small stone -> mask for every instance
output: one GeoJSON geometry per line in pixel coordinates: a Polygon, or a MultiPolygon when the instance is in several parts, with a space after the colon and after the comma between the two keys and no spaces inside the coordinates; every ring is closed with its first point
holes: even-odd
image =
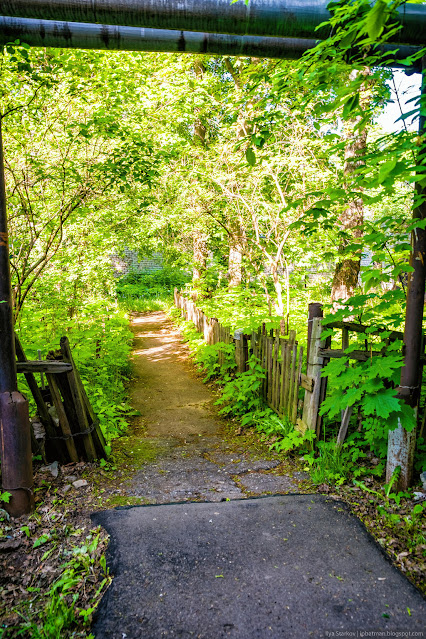
{"type": "Polygon", "coordinates": [[[413,493],[413,497],[415,501],[422,501],[426,499],[426,494],[425,492],[415,491],[413,493]]]}
{"type": "Polygon", "coordinates": [[[76,475],[69,475],[65,477],[66,481],[70,482],[71,483],[77,480],[78,479],[76,475]]]}
{"type": "Polygon", "coordinates": [[[54,462],[47,466],[44,466],[40,468],[40,472],[50,472],[55,479],[58,475],[59,471],[58,465],[58,461],[54,461],[54,462]]]}
{"type": "Polygon", "coordinates": [[[63,493],[64,496],[70,489],[71,491],[72,486],[69,484],[67,484],[63,489],[62,493],[63,493]]]}
{"type": "Polygon", "coordinates": [[[88,485],[88,482],[85,480],[78,480],[73,482],[73,486],[76,488],[80,488],[84,487],[88,485]]]}

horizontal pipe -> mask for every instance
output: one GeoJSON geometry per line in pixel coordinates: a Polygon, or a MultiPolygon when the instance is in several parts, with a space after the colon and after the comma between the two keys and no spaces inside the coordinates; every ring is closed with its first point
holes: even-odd
{"type": "MultiPolygon", "coordinates": [[[[106,25],[38,20],[0,16],[0,45],[17,39],[33,46],[106,50],[120,50],[201,53],[225,55],[236,55],[283,59],[298,59],[308,50],[314,47],[317,41],[312,39],[262,37],[175,31],[106,25]]],[[[396,52],[392,56],[401,60],[419,51],[417,47],[388,45],[383,49],[396,52]]],[[[401,66],[397,61],[392,66],[401,66]]]]}
{"type": "MultiPolygon", "coordinates": [[[[329,28],[315,31],[318,26],[331,17],[327,7],[329,0],[250,0],[247,4],[242,0],[233,3],[229,0],[1,0],[1,10],[3,15],[28,18],[116,25],[148,28],[273,37],[321,38],[328,36],[329,28]]],[[[398,42],[420,46],[426,44],[426,4],[405,4],[398,9],[403,29],[395,36],[398,42]]]]}
{"type": "Polygon", "coordinates": [[[229,34],[214,34],[121,26],[25,19],[0,16],[0,45],[18,39],[32,46],[109,50],[119,50],[198,53],[229,55],[241,55],[287,59],[299,59],[306,50],[315,46],[316,41],[307,39],[246,36],[237,36],[229,34]]]}

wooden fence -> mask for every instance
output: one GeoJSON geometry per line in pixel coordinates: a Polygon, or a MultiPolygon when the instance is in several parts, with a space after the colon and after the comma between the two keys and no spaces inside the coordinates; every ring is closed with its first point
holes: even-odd
{"type": "Polygon", "coordinates": [[[37,407],[37,413],[44,430],[42,450],[38,451],[34,433],[32,433],[34,452],[40,452],[49,460],[58,460],[62,463],[77,462],[81,460],[92,461],[106,456],[105,449],[105,441],[99,422],[90,403],[74,361],[67,336],[60,339],[60,350],[49,353],[45,361],[28,361],[23,348],[17,336],[15,335],[17,362],[17,372],[24,374],[37,407]],[[44,389],[44,383],[39,387],[35,375],[46,376],[48,389],[44,389]]]}
{"type": "MultiPolygon", "coordinates": [[[[320,304],[314,303],[309,306],[308,335],[308,345],[305,363],[303,355],[303,348],[297,344],[294,331],[290,331],[289,337],[282,337],[280,329],[273,329],[266,333],[264,325],[250,335],[241,334],[221,325],[217,319],[209,318],[198,308],[192,300],[184,297],[175,289],[175,304],[181,311],[183,318],[193,322],[208,344],[215,344],[219,342],[235,344],[236,371],[241,372],[246,371],[249,354],[253,353],[258,359],[265,372],[265,378],[261,391],[266,402],[277,414],[288,419],[299,430],[303,432],[308,428],[316,431],[317,437],[321,436],[322,420],[319,410],[327,391],[327,377],[321,377],[321,371],[332,358],[348,357],[356,361],[366,361],[375,356],[383,354],[383,351],[372,350],[373,346],[366,343],[363,350],[350,350],[350,333],[362,333],[372,335],[380,335],[386,329],[366,326],[352,322],[335,321],[327,324],[327,328],[341,330],[341,349],[331,348],[331,337],[323,339],[322,312],[320,304]],[[302,387],[304,393],[299,392],[302,387]]],[[[353,407],[347,407],[341,414],[341,424],[337,439],[337,446],[341,446],[346,437],[353,407]]],[[[397,331],[386,331],[386,345],[394,340],[403,340],[403,334],[397,331]]],[[[426,418],[424,416],[419,435],[424,435],[426,418]]]]}
{"type": "MultiPolygon", "coordinates": [[[[216,318],[208,318],[191,299],[186,298],[175,289],[174,298],[176,307],[181,310],[182,317],[189,321],[193,322],[198,331],[203,335],[207,344],[234,344],[235,352],[236,372],[243,372],[247,370],[249,357],[251,353],[257,357],[266,374],[261,389],[261,393],[267,404],[271,408],[280,416],[287,419],[303,432],[308,428],[317,430],[319,403],[320,395],[318,391],[321,385],[320,375],[323,359],[319,348],[326,346],[321,340],[321,325],[319,320],[314,324],[311,337],[310,356],[306,373],[301,371],[304,365],[303,347],[299,347],[293,330],[287,338],[280,335],[280,329],[271,329],[268,333],[264,325],[249,335],[238,331],[233,332],[230,327],[222,326],[216,318]],[[304,399],[300,400],[300,388],[304,389],[304,399]],[[315,377],[319,379],[315,385],[315,377]]],[[[224,356],[219,350],[219,365],[223,364],[224,356]]]]}

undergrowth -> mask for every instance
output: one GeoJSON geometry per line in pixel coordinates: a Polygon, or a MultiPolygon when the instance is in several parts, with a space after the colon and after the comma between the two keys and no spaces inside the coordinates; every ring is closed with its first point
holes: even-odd
{"type": "MultiPolygon", "coordinates": [[[[55,537],[55,528],[46,535],[43,535],[33,542],[33,549],[41,546],[48,547],[41,558],[41,563],[54,551],[61,553],[64,559],[61,573],[45,591],[42,587],[29,587],[30,598],[16,610],[22,621],[12,634],[4,635],[11,637],[30,637],[34,639],[60,639],[65,636],[93,638],[93,634],[87,634],[93,614],[112,579],[106,566],[105,554],[99,552],[101,529],[91,530],[81,545],[71,545],[65,549],[59,546],[62,537],[55,537]],[[90,604],[85,591],[89,585],[91,591],[90,604]]],[[[68,536],[79,535],[80,531],[69,528],[68,536]]],[[[29,535],[29,526],[24,526],[21,530],[29,535]]]]}
{"type": "MultiPolygon", "coordinates": [[[[44,307],[28,304],[24,309],[16,330],[28,359],[38,359],[38,349],[44,359],[48,352],[58,350],[61,336],[67,335],[82,380],[95,412],[99,418],[101,427],[107,442],[123,433],[127,426],[127,419],[133,411],[127,401],[126,382],[129,376],[129,357],[133,338],[129,326],[128,314],[112,299],[101,299],[80,304],[78,311],[71,318],[56,308],[44,307]]],[[[30,411],[35,412],[35,406],[23,375],[19,378],[20,389],[30,400],[30,411]]]]}
{"type": "MultiPolygon", "coordinates": [[[[219,387],[220,395],[216,403],[220,408],[221,414],[236,422],[237,427],[253,429],[271,449],[282,456],[294,455],[298,460],[302,469],[309,472],[311,483],[317,486],[320,491],[335,492],[349,503],[357,516],[361,518],[378,541],[391,555],[401,569],[420,587],[424,589],[426,534],[425,522],[426,502],[415,503],[413,491],[395,492],[392,488],[397,480],[399,467],[388,485],[382,485],[385,463],[381,441],[384,435],[376,430],[376,445],[372,446],[372,424],[366,429],[360,431],[356,426],[348,435],[342,446],[337,447],[335,426],[325,419],[324,438],[317,442],[314,431],[298,432],[290,421],[278,415],[265,405],[261,392],[265,372],[256,357],[250,356],[247,371],[239,374],[233,373],[233,346],[222,344],[208,347],[191,322],[182,321],[178,309],[171,309],[171,315],[183,329],[183,333],[196,362],[202,370],[206,381],[213,382],[219,387]],[[219,364],[218,353],[222,353],[222,365],[219,364]]],[[[417,450],[424,450],[424,443],[420,441],[417,450]]]]}

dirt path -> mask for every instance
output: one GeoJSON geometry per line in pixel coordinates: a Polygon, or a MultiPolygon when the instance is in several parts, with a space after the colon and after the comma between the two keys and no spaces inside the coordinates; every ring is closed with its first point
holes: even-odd
{"type": "Polygon", "coordinates": [[[134,334],[134,347],[132,359],[133,379],[130,393],[132,406],[141,412],[141,418],[146,426],[146,434],[150,437],[178,437],[183,438],[189,435],[211,435],[219,432],[220,424],[212,411],[213,397],[210,391],[194,374],[193,366],[188,359],[189,353],[187,346],[182,342],[181,335],[166,318],[165,313],[157,312],[134,317],[131,328],[134,334]]]}
{"type": "Polygon", "coordinates": [[[298,484],[306,478],[304,473],[293,472],[288,462],[283,474],[282,462],[265,447],[249,443],[243,438],[230,436],[225,421],[221,419],[214,404],[216,398],[212,390],[204,384],[189,356],[189,351],[180,334],[161,311],[135,316],[131,322],[135,339],[132,360],[133,375],[130,394],[132,406],[141,413],[135,418],[131,434],[117,441],[118,453],[128,458],[129,472],[117,488],[110,504],[164,503],[191,500],[220,501],[265,494],[298,492],[298,484]]]}

